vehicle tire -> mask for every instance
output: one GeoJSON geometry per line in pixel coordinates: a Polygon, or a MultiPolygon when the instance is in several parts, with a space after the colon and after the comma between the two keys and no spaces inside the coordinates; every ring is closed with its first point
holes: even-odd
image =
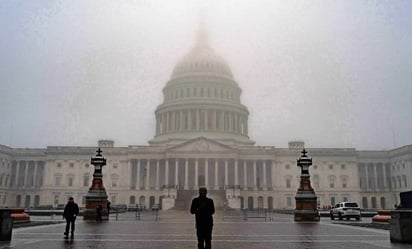
{"type": "Polygon", "coordinates": [[[350,217],[346,217],[346,220],[350,220],[350,217]]]}
{"type": "Polygon", "coordinates": [[[335,219],[332,213],[330,213],[330,219],[333,220],[335,219]]]}
{"type": "Polygon", "coordinates": [[[343,220],[342,214],[340,213],[338,213],[338,216],[339,220],[343,220]]]}
{"type": "Polygon", "coordinates": [[[357,219],[355,220],[359,221],[360,220],[360,216],[355,218],[357,219]]]}

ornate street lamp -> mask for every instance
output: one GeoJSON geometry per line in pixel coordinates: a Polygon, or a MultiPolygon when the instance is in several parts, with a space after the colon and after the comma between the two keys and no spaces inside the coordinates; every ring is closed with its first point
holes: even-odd
{"type": "Polygon", "coordinates": [[[101,220],[108,220],[107,199],[108,197],[105,189],[103,185],[103,178],[102,169],[106,164],[106,159],[101,155],[102,151],[99,147],[96,152],[96,156],[91,158],[91,163],[94,167],[93,179],[92,184],[87,193],[85,197],[86,201],[86,204],[83,216],[83,220],[96,220],[97,216],[97,206],[100,205],[101,209],[101,220]]]}
{"type": "Polygon", "coordinates": [[[297,166],[301,168],[300,186],[299,187],[295,197],[296,203],[296,208],[294,212],[294,221],[319,221],[320,219],[319,213],[317,209],[317,197],[314,190],[311,186],[310,179],[309,168],[312,164],[312,159],[307,156],[307,152],[304,148],[301,156],[297,161],[297,166]]]}

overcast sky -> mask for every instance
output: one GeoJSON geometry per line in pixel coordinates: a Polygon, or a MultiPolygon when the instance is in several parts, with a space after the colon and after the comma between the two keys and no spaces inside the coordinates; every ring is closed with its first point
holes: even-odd
{"type": "Polygon", "coordinates": [[[412,143],[412,1],[289,1],[241,1],[237,0],[199,1],[112,1],[92,0],[49,1],[41,0],[31,1],[1,0],[0,5],[0,144],[13,147],[80,146],[95,146],[98,139],[114,139],[116,146],[143,145],[153,138],[155,131],[155,109],[163,100],[162,90],[168,80],[175,65],[193,46],[202,14],[205,18],[211,45],[229,64],[242,91],[241,102],[249,108],[249,136],[259,145],[286,147],[289,140],[304,140],[307,147],[353,147],[359,149],[390,149],[412,143]]]}

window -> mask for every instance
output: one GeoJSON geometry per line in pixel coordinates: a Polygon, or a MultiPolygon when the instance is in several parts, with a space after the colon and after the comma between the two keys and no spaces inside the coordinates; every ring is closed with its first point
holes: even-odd
{"type": "Polygon", "coordinates": [[[314,165],[313,168],[316,169],[318,168],[318,165],[314,165]]]}
{"type": "Polygon", "coordinates": [[[87,162],[85,165],[85,168],[89,168],[89,164],[87,162]]]}
{"type": "Polygon", "coordinates": [[[88,173],[86,173],[83,178],[83,186],[85,187],[89,186],[89,183],[90,177],[88,173]]]}
{"type": "Polygon", "coordinates": [[[368,208],[368,201],[367,197],[362,197],[362,204],[363,208],[368,208]]]}
{"type": "Polygon", "coordinates": [[[343,197],[343,202],[348,202],[349,200],[350,199],[346,196],[343,197]]]}
{"type": "Polygon", "coordinates": [[[290,169],[290,165],[288,164],[286,164],[285,167],[285,169],[290,169]]]}
{"type": "Polygon", "coordinates": [[[335,196],[331,196],[330,199],[331,206],[334,206],[336,202],[336,200],[335,196]]]}
{"type": "Polygon", "coordinates": [[[329,176],[331,177],[328,177],[329,182],[329,186],[330,188],[334,188],[335,186],[335,177],[333,176],[329,176]]]}
{"type": "Polygon", "coordinates": [[[116,187],[118,186],[119,176],[116,174],[112,174],[111,177],[111,185],[112,187],[116,187]]]}
{"type": "Polygon", "coordinates": [[[71,174],[67,176],[67,185],[70,187],[72,187],[74,182],[74,175],[71,174]]]}
{"type": "Polygon", "coordinates": [[[54,196],[54,205],[58,205],[59,203],[59,196],[60,195],[56,194],[54,196]]]}
{"type": "Polygon", "coordinates": [[[407,180],[406,175],[402,175],[402,178],[404,183],[404,187],[407,188],[407,180]]]}
{"type": "Polygon", "coordinates": [[[74,168],[74,163],[70,163],[69,166],[70,168],[74,168]]]}
{"type": "Polygon", "coordinates": [[[329,167],[329,169],[333,169],[333,164],[330,164],[329,167]]]}
{"type": "Polygon", "coordinates": [[[117,196],[113,195],[111,197],[111,204],[116,204],[116,197],[117,196]]]}
{"type": "Polygon", "coordinates": [[[61,163],[57,163],[57,167],[60,168],[62,167],[62,164],[61,163]]]}
{"type": "Polygon", "coordinates": [[[347,185],[348,177],[344,176],[342,178],[341,176],[342,188],[347,188],[347,185]]]}
{"type": "Polygon", "coordinates": [[[55,186],[61,186],[61,181],[62,177],[61,174],[56,174],[55,177],[55,186]]]}
{"type": "Polygon", "coordinates": [[[292,179],[288,178],[286,180],[286,188],[291,188],[291,180],[292,179]]]}
{"type": "Polygon", "coordinates": [[[341,169],[344,169],[342,170],[346,169],[346,165],[344,164],[342,164],[341,167],[341,169]]]}
{"type": "Polygon", "coordinates": [[[118,165],[117,164],[113,164],[113,168],[118,168],[118,165]]]}
{"type": "Polygon", "coordinates": [[[292,198],[289,196],[287,196],[286,199],[287,205],[288,207],[292,206],[292,198]]]}
{"type": "Polygon", "coordinates": [[[314,175],[313,178],[313,184],[315,188],[319,188],[320,184],[319,183],[319,176],[318,175],[314,175]]]}

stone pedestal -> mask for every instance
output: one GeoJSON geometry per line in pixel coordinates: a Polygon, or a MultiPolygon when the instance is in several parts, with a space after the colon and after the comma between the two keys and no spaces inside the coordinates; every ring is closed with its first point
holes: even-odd
{"type": "Polygon", "coordinates": [[[396,242],[412,244],[412,210],[394,210],[391,212],[390,227],[390,241],[392,242],[396,242]]]}
{"type": "Polygon", "coordinates": [[[13,222],[11,216],[11,210],[9,209],[0,209],[0,241],[11,241],[12,235],[12,230],[13,222]]]}
{"type": "Polygon", "coordinates": [[[301,167],[301,176],[300,185],[297,192],[296,197],[295,195],[296,207],[294,213],[294,221],[319,221],[320,217],[319,213],[317,209],[317,197],[312,187],[311,187],[309,171],[309,166],[312,165],[312,158],[307,157],[305,149],[303,149],[301,157],[297,161],[298,167],[301,167]]]}
{"type": "Polygon", "coordinates": [[[83,220],[97,220],[97,206],[100,205],[101,209],[101,220],[107,220],[109,219],[107,207],[108,197],[105,189],[103,185],[103,180],[102,167],[106,165],[106,160],[101,154],[102,150],[101,152],[100,147],[97,151],[96,157],[91,158],[91,164],[94,165],[95,169],[93,176],[92,184],[88,192],[85,197],[85,203],[86,201],[85,209],[83,215],[83,220]]]}

